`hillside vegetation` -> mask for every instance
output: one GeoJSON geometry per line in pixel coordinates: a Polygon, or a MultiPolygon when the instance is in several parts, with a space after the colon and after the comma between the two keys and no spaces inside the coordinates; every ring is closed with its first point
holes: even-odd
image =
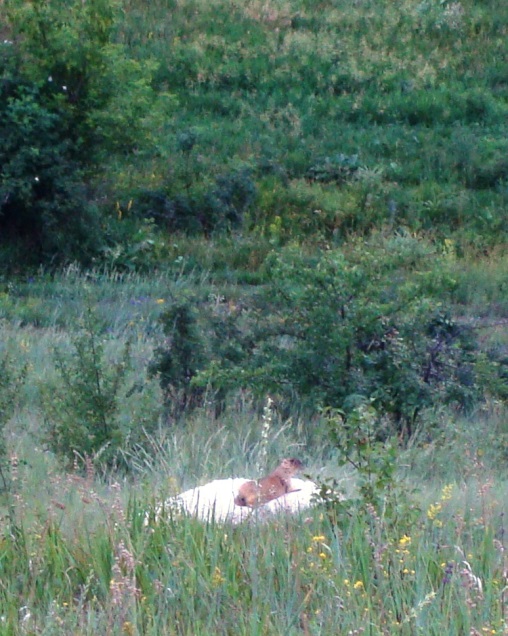
{"type": "Polygon", "coordinates": [[[304,2],[152,2],[149,6],[106,0],[35,3],[10,0],[1,8],[6,18],[1,49],[2,79],[2,229],[4,261],[16,269],[27,261],[91,260],[119,267],[159,266],[175,251],[169,234],[213,235],[230,231],[279,243],[309,241],[325,246],[340,245],[352,235],[368,236],[373,230],[414,232],[485,251],[506,242],[507,162],[506,8],[499,2],[323,2],[317,5],[304,2]],[[16,242],[32,250],[16,253],[16,242]]]}
{"type": "Polygon", "coordinates": [[[0,4],[0,628],[1,634],[280,635],[352,634],[422,636],[503,634],[508,630],[506,533],[508,446],[508,5],[498,0],[433,1],[180,0],[6,0],[0,4]],[[215,478],[265,475],[286,455],[300,458],[323,495],[316,507],[295,517],[231,527],[170,514],[156,522],[153,513],[159,500],[215,478]]]}

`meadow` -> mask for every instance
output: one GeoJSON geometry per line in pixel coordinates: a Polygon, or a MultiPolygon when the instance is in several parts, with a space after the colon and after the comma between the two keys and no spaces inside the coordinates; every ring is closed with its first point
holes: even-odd
{"type": "Polygon", "coordinates": [[[508,571],[506,526],[508,479],[507,33],[508,5],[497,0],[319,0],[211,0],[90,0],[6,1],[0,4],[0,494],[0,635],[326,635],[478,636],[508,633],[508,571]],[[296,515],[237,525],[206,523],[169,511],[155,522],[157,503],[189,488],[223,477],[263,475],[287,456],[299,457],[322,492],[314,507],[296,515]]]}
{"type": "Polygon", "coordinates": [[[159,318],[172,291],[195,285],[219,292],[223,288],[208,277],[93,273],[70,268],[56,277],[40,278],[9,289],[2,297],[2,352],[16,358],[13,369],[26,368],[14,413],[4,430],[7,452],[3,460],[3,528],[0,551],[2,633],[9,634],[364,634],[501,634],[506,632],[506,409],[501,402],[486,403],[467,417],[447,411],[440,413],[440,431],[396,448],[395,472],[384,471],[394,460],[387,443],[373,444],[361,471],[340,460],[341,454],[319,417],[310,422],[297,411],[284,416],[273,406],[267,418],[248,391],[236,396],[218,417],[207,404],[184,416],[178,425],[161,425],[149,435],[149,442],[126,450],[130,472],[101,469],[100,453],[95,457],[76,454],[74,465],[65,470],[45,442],[44,431],[48,424],[41,393],[59,379],[54,350],[74,351],[73,333],[80,330],[91,305],[100,317],[99,338],[105,343],[103,365],[115,364],[125,340],[131,341],[133,362],[124,386],[143,384],[142,399],[125,400],[118,420],[141,423],[152,410],[160,414],[161,391],[156,378],[148,378],[145,368],[161,335],[159,318]],[[215,478],[260,475],[288,454],[303,458],[308,476],[342,497],[332,497],[297,516],[235,526],[201,522],[171,513],[146,527],[144,521],[162,499],[215,478]]]}

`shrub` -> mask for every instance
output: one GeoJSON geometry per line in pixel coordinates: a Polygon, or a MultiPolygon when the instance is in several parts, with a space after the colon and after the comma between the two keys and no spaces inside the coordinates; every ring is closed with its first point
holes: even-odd
{"type": "Polygon", "coordinates": [[[256,186],[248,170],[244,169],[217,176],[212,187],[191,182],[181,184],[172,184],[155,190],[143,189],[134,194],[133,213],[144,218],[151,218],[160,226],[169,232],[184,232],[188,234],[202,233],[209,235],[214,232],[228,231],[242,227],[245,214],[256,198],[256,186]],[[184,191],[174,194],[181,186],[184,191]]]}
{"type": "Polygon", "coordinates": [[[163,394],[167,417],[174,420],[184,412],[203,405],[207,402],[214,405],[216,415],[222,408],[224,399],[228,390],[239,385],[232,377],[243,365],[246,357],[251,354],[254,343],[250,327],[243,329],[241,323],[242,309],[227,302],[225,298],[220,297],[204,300],[194,297],[183,300],[175,300],[169,309],[163,313],[160,320],[166,337],[164,342],[155,349],[153,358],[149,366],[149,374],[158,377],[163,394]],[[210,385],[202,379],[209,373],[222,380],[210,385]]]}
{"type": "Polygon", "coordinates": [[[382,518],[388,530],[404,527],[409,534],[420,515],[413,497],[413,490],[401,478],[398,464],[399,446],[397,438],[389,436],[381,440],[380,431],[383,426],[382,418],[373,406],[371,401],[357,398],[349,412],[327,409],[324,414],[327,422],[329,434],[337,455],[338,466],[353,468],[356,479],[355,493],[345,498],[334,479],[321,483],[321,496],[333,518],[343,522],[349,516],[356,515],[368,526],[369,516],[374,515],[382,518]]]}
{"type": "Polygon", "coordinates": [[[347,255],[332,251],[321,256],[305,257],[295,251],[273,258],[270,266],[271,282],[263,298],[239,326],[244,342],[251,342],[237,362],[230,360],[224,365],[219,358],[196,379],[202,383],[209,382],[218,387],[249,387],[261,396],[267,393],[277,395],[289,405],[297,398],[312,411],[324,406],[348,410],[352,398],[372,399],[374,406],[385,414],[398,434],[410,436],[422,412],[439,404],[447,404],[466,411],[480,400],[486,388],[495,389],[496,367],[480,354],[473,329],[455,320],[450,304],[425,297],[423,290],[428,283],[420,271],[423,262],[402,245],[399,254],[389,254],[363,243],[347,255]]]}
{"type": "Polygon", "coordinates": [[[97,210],[90,201],[85,183],[83,166],[79,156],[79,147],[72,142],[71,122],[63,111],[50,110],[43,105],[40,91],[33,86],[13,85],[0,85],[0,135],[2,139],[0,150],[0,231],[2,235],[1,244],[22,245],[24,261],[10,264],[17,267],[44,262],[63,262],[75,259],[88,263],[99,247],[99,220],[97,210]]]}
{"type": "Polygon", "coordinates": [[[54,0],[44,3],[9,0],[5,4],[6,25],[10,46],[0,46],[0,70],[3,79],[0,88],[0,133],[3,143],[0,149],[0,228],[4,244],[9,246],[14,242],[20,245],[19,251],[29,255],[29,264],[66,262],[76,260],[87,263],[100,251],[105,239],[95,201],[97,197],[91,185],[102,167],[102,161],[111,161],[111,153],[130,153],[137,144],[139,150],[153,137],[144,133],[147,120],[156,128],[165,102],[163,94],[154,108],[155,94],[150,85],[153,64],[134,61],[120,44],[113,44],[117,5],[109,0],[93,0],[84,4],[75,0],[64,3],[54,0]]]}
{"type": "Polygon", "coordinates": [[[146,432],[154,428],[156,421],[145,414],[145,421],[133,421],[134,408],[126,422],[122,415],[123,406],[134,396],[138,401],[137,386],[130,388],[127,383],[127,376],[131,365],[130,344],[126,343],[120,356],[113,362],[106,358],[105,349],[106,339],[100,332],[98,320],[90,307],[84,317],[81,330],[73,339],[71,353],[61,349],[55,351],[56,380],[42,386],[42,403],[46,424],[45,440],[48,446],[68,467],[76,461],[76,455],[93,460],[96,465],[108,468],[128,468],[124,452],[144,441],[146,432]]]}
{"type": "Polygon", "coordinates": [[[66,1],[65,9],[58,0],[41,3],[26,3],[21,0],[9,0],[6,4],[8,23],[13,41],[11,81],[28,83],[40,89],[40,102],[52,112],[64,112],[72,124],[68,137],[79,144],[84,163],[90,164],[98,161],[102,153],[131,151],[134,143],[142,141],[143,124],[156,96],[150,86],[151,73],[155,70],[150,63],[140,64],[129,55],[125,47],[115,42],[115,28],[119,16],[117,4],[111,0],[92,0],[84,5],[77,0],[66,1]]]}
{"type": "Polygon", "coordinates": [[[203,392],[201,388],[192,386],[192,382],[205,360],[205,345],[204,338],[198,326],[197,312],[189,301],[181,301],[176,303],[161,316],[164,334],[166,339],[163,345],[156,348],[154,358],[149,366],[149,374],[158,377],[163,394],[164,402],[169,416],[175,417],[182,413],[186,408],[193,408],[201,403],[203,392]]]}

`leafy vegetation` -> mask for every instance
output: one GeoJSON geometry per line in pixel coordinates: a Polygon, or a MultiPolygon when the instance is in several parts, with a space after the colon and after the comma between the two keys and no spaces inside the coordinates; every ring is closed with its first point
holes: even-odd
{"type": "MultiPolygon", "coordinates": [[[[2,168],[0,220],[2,232],[2,251],[5,255],[6,265],[18,270],[43,263],[61,264],[79,260],[88,265],[108,240],[107,211],[98,205],[100,185],[93,180],[105,169],[104,160],[112,154],[132,152],[138,140],[144,137],[143,120],[150,111],[157,111],[156,96],[150,86],[150,65],[138,63],[127,55],[124,47],[112,41],[116,10],[114,3],[100,0],[83,5],[78,2],[29,3],[10,0],[1,10],[8,23],[0,50],[1,88],[1,131],[4,142],[0,151],[0,164],[2,168]],[[123,85],[129,80],[129,92],[123,85]]],[[[161,94],[158,105],[165,100],[161,94]]]]}
{"type": "Polygon", "coordinates": [[[147,409],[141,420],[124,423],[121,416],[121,402],[128,403],[140,392],[139,386],[126,387],[126,379],[131,362],[130,345],[128,339],[118,360],[113,363],[106,361],[104,351],[106,340],[99,332],[97,318],[89,308],[84,317],[82,331],[74,336],[72,341],[73,349],[72,354],[62,351],[55,350],[55,366],[58,377],[57,382],[45,382],[41,388],[43,409],[45,416],[47,433],[46,438],[47,445],[56,455],[65,460],[68,467],[74,465],[79,458],[86,459],[98,465],[116,469],[125,467],[122,454],[142,443],[144,438],[156,428],[158,414],[147,409]]]}
{"type": "Polygon", "coordinates": [[[457,310],[452,300],[456,283],[446,271],[446,260],[410,237],[400,237],[389,244],[359,241],[346,250],[307,255],[293,249],[273,253],[265,262],[265,283],[262,290],[249,298],[243,297],[239,303],[228,297],[199,297],[175,302],[162,319],[168,340],[157,349],[151,370],[158,373],[168,401],[175,401],[178,391],[187,409],[201,404],[204,393],[219,406],[229,392],[248,389],[261,399],[267,394],[277,396],[280,409],[298,402],[303,411],[311,412],[328,407],[349,410],[361,400],[373,400],[376,408],[383,413],[384,427],[408,439],[428,412],[438,404],[469,412],[480,405],[487,394],[496,398],[506,398],[502,377],[502,352],[481,349],[477,331],[469,321],[455,317],[457,310]]]}
{"type": "Polygon", "coordinates": [[[2,166],[2,182],[0,188],[2,241],[6,255],[6,262],[10,258],[22,267],[56,259],[60,262],[71,259],[78,253],[88,262],[96,249],[96,243],[99,237],[97,212],[86,197],[82,166],[69,135],[72,125],[61,113],[53,112],[40,103],[40,92],[33,86],[18,86],[10,88],[6,86],[0,100],[2,105],[1,120],[2,147],[0,151],[0,162],[2,166]],[[25,263],[23,256],[27,251],[30,255],[25,263]]]}
{"type": "Polygon", "coordinates": [[[371,634],[480,635],[506,633],[506,508],[508,359],[507,158],[506,6],[494,0],[429,0],[289,1],[101,0],[6,0],[0,5],[0,518],[0,632],[8,634],[371,634]],[[321,491],[321,501],[300,516],[230,527],[170,514],[155,522],[153,512],[162,499],[212,479],[241,475],[256,477],[286,456],[300,457],[321,491]]]}
{"type": "MultiPolygon", "coordinates": [[[[245,7],[219,2],[209,5],[191,0],[179,6],[161,0],[143,8],[134,0],[118,3],[102,0],[86,3],[56,0],[43,4],[9,0],[2,9],[6,17],[0,60],[2,71],[2,118],[8,143],[2,158],[2,222],[10,235],[39,244],[33,262],[111,260],[111,254],[122,253],[116,265],[143,267],[133,243],[147,245],[140,229],[152,218],[160,229],[149,240],[160,247],[169,232],[209,234],[234,230],[282,241],[331,241],[339,244],[353,233],[366,235],[378,228],[430,233],[440,241],[450,238],[485,250],[506,241],[506,85],[504,39],[507,13],[498,3],[444,3],[407,1],[400,5],[370,2],[321,4],[319,10],[302,0],[245,7]],[[23,210],[35,220],[15,227],[13,210],[23,210]],[[96,228],[84,242],[83,227],[96,228]]],[[[2,249],[5,259],[12,262],[11,239],[2,249]]]]}

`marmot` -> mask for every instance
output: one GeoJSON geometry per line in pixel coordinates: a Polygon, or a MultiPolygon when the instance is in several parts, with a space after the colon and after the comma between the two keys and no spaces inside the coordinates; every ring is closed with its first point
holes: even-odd
{"type": "Polygon", "coordinates": [[[236,505],[254,507],[268,502],[296,489],[291,488],[291,477],[295,475],[303,466],[302,462],[295,458],[285,458],[277,468],[269,475],[256,481],[255,480],[247,481],[240,487],[237,495],[234,500],[236,505]]]}

